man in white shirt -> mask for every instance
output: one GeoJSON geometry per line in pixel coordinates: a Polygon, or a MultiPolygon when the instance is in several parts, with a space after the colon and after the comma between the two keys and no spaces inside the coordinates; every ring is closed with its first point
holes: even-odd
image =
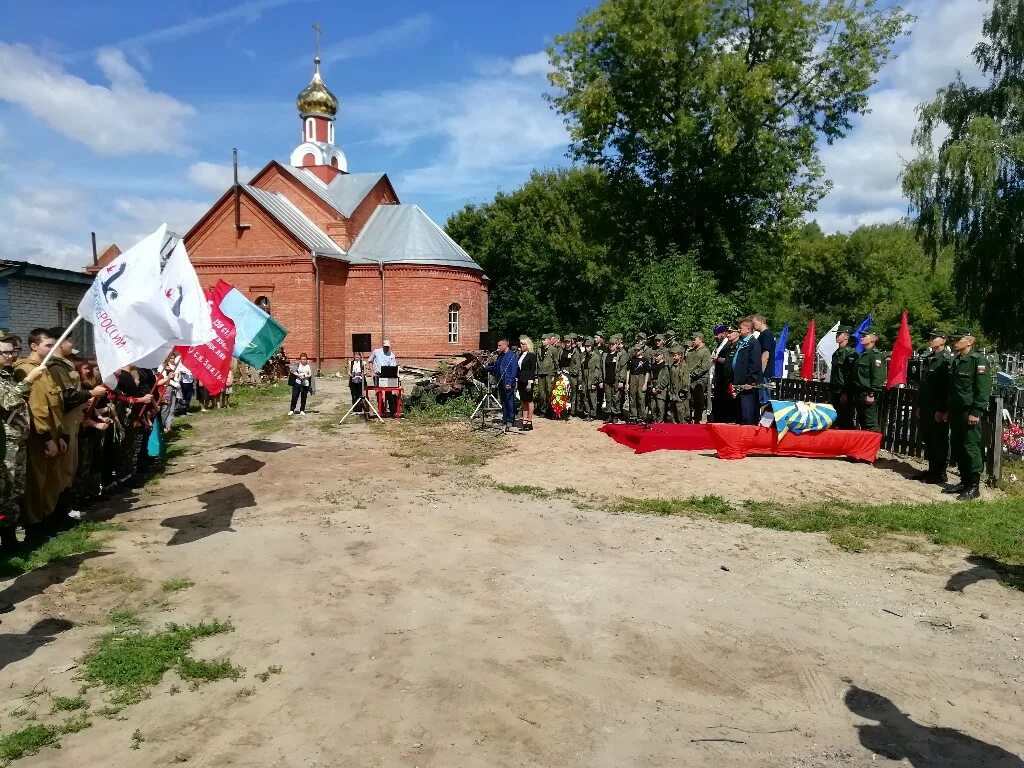
{"type": "MultiPolygon", "coordinates": [[[[397,361],[396,357],[392,351],[390,340],[385,339],[382,344],[381,348],[375,349],[371,355],[369,362],[370,367],[369,376],[379,376],[380,372],[383,367],[397,367],[397,361]]],[[[385,398],[386,402],[386,412],[394,416],[397,406],[397,394],[388,393],[385,398]]]]}

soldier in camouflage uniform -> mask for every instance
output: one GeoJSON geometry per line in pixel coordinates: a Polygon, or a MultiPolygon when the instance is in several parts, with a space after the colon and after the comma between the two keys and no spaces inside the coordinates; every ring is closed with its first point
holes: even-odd
{"type": "Polygon", "coordinates": [[[930,351],[922,360],[923,376],[918,392],[918,417],[929,468],[915,477],[918,481],[938,484],[946,482],[950,443],[949,436],[949,396],[952,356],[946,347],[945,333],[936,329],[930,333],[930,351]]]}
{"type": "Polygon", "coordinates": [[[627,363],[628,378],[626,387],[629,406],[628,412],[630,421],[646,421],[646,393],[648,386],[650,366],[644,355],[644,345],[636,345],[633,349],[633,355],[627,363]]]}
{"type": "Polygon", "coordinates": [[[579,340],[574,332],[566,335],[568,346],[567,353],[563,353],[564,366],[572,388],[570,416],[581,416],[583,391],[582,382],[582,367],[583,351],[579,340]]]}
{"type": "Polygon", "coordinates": [[[619,406],[620,391],[617,387],[618,361],[621,344],[617,339],[622,337],[612,336],[609,340],[607,350],[602,357],[603,371],[604,419],[605,423],[614,423],[618,421],[620,411],[619,406]]]}
{"type": "Polygon", "coordinates": [[[622,336],[618,334],[612,337],[617,343],[617,349],[615,357],[615,374],[614,383],[616,390],[616,421],[628,419],[629,414],[627,396],[628,398],[628,366],[630,358],[630,353],[626,347],[622,336]]]}
{"type": "Polygon", "coordinates": [[[648,389],[651,419],[651,423],[661,423],[665,421],[667,401],[671,383],[670,367],[665,361],[665,354],[663,348],[654,349],[654,360],[652,366],[648,389]]]}
{"type": "Polygon", "coordinates": [[[15,382],[13,366],[17,353],[13,337],[6,331],[0,330],[0,416],[3,420],[0,430],[0,452],[3,460],[0,468],[0,550],[9,552],[17,547],[15,528],[19,518],[26,485],[27,460],[26,447],[31,427],[27,398],[33,382],[46,372],[42,365],[32,369],[21,382],[15,382]]]}
{"type": "Polygon", "coordinates": [[[559,352],[554,345],[555,334],[547,333],[543,335],[541,347],[538,353],[538,375],[536,392],[537,410],[538,415],[550,416],[550,396],[554,378],[557,371],[557,357],[559,352]]]}
{"type": "Polygon", "coordinates": [[[584,376],[586,383],[585,399],[586,403],[585,419],[599,419],[601,402],[603,391],[604,367],[604,351],[590,337],[586,341],[591,343],[587,349],[584,364],[584,376]]]}
{"type": "Polygon", "coordinates": [[[700,424],[703,420],[705,411],[707,407],[707,400],[709,376],[712,364],[710,350],[704,343],[702,333],[693,333],[691,347],[685,352],[685,360],[689,373],[689,411],[686,415],[688,423],[700,424]]]}
{"type": "Polygon", "coordinates": [[[960,483],[942,492],[956,494],[959,500],[979,499],[980,495],[980,482],[983,465],[981,443],[981,418],[988,411],[992,382],[988,359],[974,348],[975,339],[971,330],[962,328],[954,331],[951,337],[956,354],[952,361],[948,405],[951,447],[960,473],[960,483]]]}
{"type": "Polygon", "coordinates": [[[690,377],[685,358],[684,350],[678,346],[674,346],[671,350],[672,363],[669,367],[670,379],[666,421],[679,424],[684,423],[689,411],[690,377]]]}

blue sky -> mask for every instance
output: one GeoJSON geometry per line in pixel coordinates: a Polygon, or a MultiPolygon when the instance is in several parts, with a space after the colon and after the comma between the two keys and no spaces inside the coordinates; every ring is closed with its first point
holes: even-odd
{"type": "MultiPolygon", "coordinates": [[[[565,165],[567,137],[561,121],[544,102],[546,59],[542,52],[555,34],[570,29],[588,3],[563,0],[518,0],[514,4],[443,0],[433,3],[342,4],[315,0],[184,0],[174,3],[5,0],[0,13],[0,257],[66,266],[83,265],[89,258],[89,232],[96,229],[99,241],[128,244],[166,220],[174,228],[185,230],[230,183],[230,148],[237,145],[244,171],[254,172],[271,159],[286,161],[301,132],[293,99],[311,77],[312,21],[323,24],[323,77],[341,102],[336,132],[352,171],[388,171],[403,201],[418,203],[439,222],[466,203],[487,200],[496,190],[516,188],[534,167],[565,165]]],[[[900,44],[900,57],[886,68],[872,96],[872,110],[847,140],[822,152],[835,188],[815,216],[828,231],[897,218],[906,211],[897,180],[902,161],[909,157],[914,107],[968,63],[986,4],[977,0],[914,0],[904,4],[921,16],[911,37],[900,44]]]]}

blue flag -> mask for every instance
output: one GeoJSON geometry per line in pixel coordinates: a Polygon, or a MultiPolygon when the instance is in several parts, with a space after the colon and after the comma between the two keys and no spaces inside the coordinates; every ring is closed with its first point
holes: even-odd
{"type": "Polygon", "coordinates": [[[773,378],[780,379],[784,377],[784,369],[786,350],[786,346],[788,339],[789,326],[787,321],[784,325],[776,342],[775,353],[775,359],[773,365],[773,378]]]}
{"type": "Polygon", "coordinates": [[[161,420],[158,416],[154,419],[150,435],[147,442],[147,452],[150,457],[154,458],[158,458],[162,455],[163,449],[163,442],[161,428],[161,420]]]}
{"type": "Polygon", "coordinates": [[[873,321],[870,314],[857,328],[853,335],[856,342],[856,350],[858,354],[863,352],[864,348],[861,342],[861,335],[867,328],[871,326],[873,321]]]}

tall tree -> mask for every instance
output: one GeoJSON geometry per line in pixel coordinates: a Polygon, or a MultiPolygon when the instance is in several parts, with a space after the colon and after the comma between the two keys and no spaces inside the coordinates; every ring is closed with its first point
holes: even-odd
{"type": "Polygon", "coordinates": [[[849,131],[851,116],[867,111],[867,91],[909,19],[896,5],[880,10],[873,0],[606,0],[579,20],[577,29],[557,37],[551,50],[553,105],[563,114],[571,132],[575,157],[605,169],[616,189],[627,191],[626,199],[642,200],[647,216],[644,229],[665,253],[670,242],[700,255],[702,265],[713,270],[728,291],[742,281],[744,269],[755,269],[783,250],[782,234],[805,212],[813,209],[827,188],[816,144],[821,139],[830,143],[849,131]]]}
{"type": "Polygon", "coordinates": [[[934,100],[921,106],[914,141],[920,153],[906,168],[902,187],[915,208],[919,236],[933,258],[944,244],[954,249],[953,281],[959,303],[997,342],[1019,346],[1020,328],[1024,318],[1024,294],[1019,283],[1024,272],[1024,47],[1024,3],[1020,0],[992,0],[992,8],[983,25],[984,40],[975,47],[973,57],[988,80],[987,87],[971,87],[960,76],[938,92],[934,100]],[[937,128],[945,138],[936,146],[937,128]]]}

